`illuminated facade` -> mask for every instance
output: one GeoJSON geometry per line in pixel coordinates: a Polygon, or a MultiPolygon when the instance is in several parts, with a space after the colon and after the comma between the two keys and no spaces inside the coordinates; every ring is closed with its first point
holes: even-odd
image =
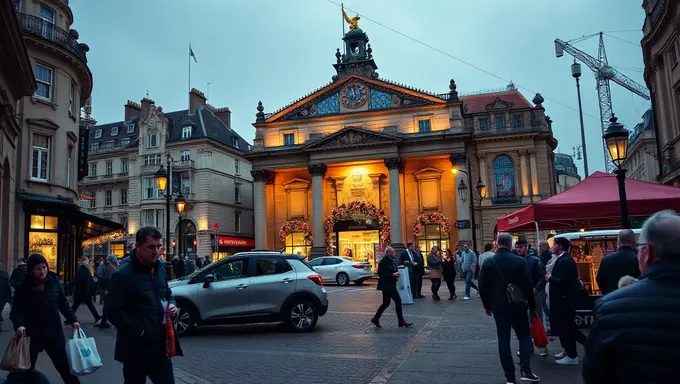
{"type": "Polygon", "coordinates": [[[557,144],[552,135],[550,119],[545,116],[540,95],[536,95],[533,106],[512,84],[499,91],[459,96],[454,80],[450,81],[448,94],[433,94],[379,78],[366,33],[357,28],[345,34],[346,54],[336,53],[336,72],[331,83],[273,113],[264,113],[263,103],[259,104],[255,122],[256,134],[252,151],[246,155],[253,167],[256,247],[315,256],[338,254],[373,263],[387,243],[398,249],[409,241],[417,241],[425,254],[434,244],[447,249],[471,240],[469,199],[475,199],[476,236],[478,249],[493,239],[496,219],[525,205],[555,193],[553,151],[557,144]],[[452,172],[453,167],[471,172],[474,185],[470,186],[466,174],[452,172]],[[475,188],[478,180],[484,185],[480,197],[475,188]]]}

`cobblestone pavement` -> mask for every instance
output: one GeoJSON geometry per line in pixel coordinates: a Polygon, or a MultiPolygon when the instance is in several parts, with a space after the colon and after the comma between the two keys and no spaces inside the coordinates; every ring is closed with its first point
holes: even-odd
{"type": "MultiPolygon", "coordinates": [[[[328,314],[321,318],[314,332],[307,334],[280,333],[275,325],[206,327],[198,329],[193,335],[180,339],[186,357],[172,359],[178,384],[231,383],[245,384],[280,383],[368,383],[372,384],[441,383],[505,383],[498,358],[495,329],[493,319],[485,317],[479,297],[463,302],[462,283],[457,281],[458,300],[433,302],[429,290],[429,282],[425,280],[423,293],[429,297],[404,306],[405,317],[415,325],[407,329],[398,329],[393,307],[388,308],[381,321],[383,329],[376,329],[369,321],[382,298],[373,285],[340,287],[328,286],[330,306],[328,314]]],[[[77,314],[87,335],[95,338],[104,366],[95,374],[81,378],[82,383],[122,383],[122,366],[113,360],[115,328],[104,330],[92,327],[93,318],[85,306],[80,307],[77,314]]],[[[544,383],[581,384],[580,366],[556,366],[550,358],[534,356],[531,365],[544,383]]],[[[37,367],[55,383],[61,382],[48,357],[42,353],[38,360],[37,367]]],[[[12,335],[8,306],[4,311],[3,330],[0,334],[0,345],[5,346],[12,335]]],[[[556,341],[550,348],[551,355],[560,351],[556,341]]],[[[446,288],[442,286],[441,297],[449,297],[446,288]]],[[[63,329],[69,338],[72,329],[67,326],[63,329]]]]}

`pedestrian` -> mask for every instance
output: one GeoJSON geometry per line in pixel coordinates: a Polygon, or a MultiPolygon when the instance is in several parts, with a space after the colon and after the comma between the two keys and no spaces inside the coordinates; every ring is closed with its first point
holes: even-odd
{"type": "MultiPolygon", "coordinates": [[[[541,301],[540,305],[542,310],[543,316],[542,318],[546,333],[550,335],[550,321],[548,303],[547,305],[548,300],[547,282],[541,295],[541,301]]],[[[553,260],[553,255],[550,249],[550,247],[547,241],[540,241],[538,247],[539,257],[542,263],[548,272],[548,266],[551,260],[553,260]]]]}
{"type": "MultiPolygon", "coordinates": [[[[111,255],[105,260],[106,264],[101,282],[101,302],[104,303],[108,294],[110,283],[114,273],[118,267],[118,260],[115,255],[111,255]]],[[[96,327],[103,328],[110,328],[110,324],[108,322],[107,317],[105,312],[103,312],[102,319],[99,324],[95,325],[96,327]]]]}
{"type": "Polygon", "coordinates": [[[202,266],[203,267],[205,267],[211,264],[212,261],[211,260],[209,256],[205,256],[202,266]]]}
{"type": "MultiPolygon", "coordinates": [[[[94,282],[90,267],[90,260],[87,256],[83,256],[80,261],[80,265],[77,267],[75,286],[73,296],[73,303],[71,309],[75,314],[81,303],[85,303],[93,316],[96,324],[100,321],[102,317],[98,313],[93,301],[93,296],[94,282]]],[[[63,323],[68,325],[68,319],[63,323]]]]}
{"type": "Polygon", "coordinates": [[[0,322],[4,320],[2,316],[2,313],[7,302],[10,301],[12,293],[11,291],[10,280],[9,274],[5,270],[0,270],[0,322]]]}
{"type": "Polygon", "coordinates": [[[197,269],[201,269],[203,266],[203,257],[198,257],[196,260],[196,265],[197,269]]]}
{"type": "Polygon", "coordinates": [[[24,279],[27,273],[27,265],[23,256],[18,258],[18,264],[12,272],[10,276],[10,284],[12,289],[17,290],[18,286],[24,279]]]}
{"type": "Polygon", "coordinates": [[[585,344],[586,336],[578,330],[574,319],[576,311],[577,300],[580,288],[576,263],[569,253],[570,243],[567,238],[556,236],[554,240],[552,252],[558,256],[552,268],[552,272],[547,272],[544,279],[550,283],[549,299],[550,303],[550,318],[551,330],[558,334],[563,351],[555,355],[557,364],[566,365],[578,364],[576,343],[585,344]]]}
{"type": "Polygon", "coordinates": [[[484,252],[480,255],[479,260],[479,264],[480,268],[484,266],[485,261],[494,256],[493,248],[493,244],[491,243],[486,243],[484,246],[484,252]]]}
{"type": "MultiPolygon", "coordinates": [[[[126,383],[144,383],[147,377],[155,384],[175,383],[172,364],[166,349],[166,321],[173,321],[170,317],[175,315],[177,311],[167,280],[165,269],[159,260],[162,236],[158,230],[152,227],[144,227],[137,231],[135,238],[135,248],[131,253],[129,262],[121,266],[113,273],[104,307],[104,311],[108,319],[117,329],[114,359],[123,364],[123,375],[126,383]]],[[[183,355],[177,339],[175,339],[176,356],[183,355]]]]}
{"type": "Polygon", "coordinates": [[[419,298],[417,289],[415,268],[418,264],[417,262],[418,258],[415,253],[415,248],[413,242],[407,242],[407,248],[401,252],[397,260],[397,266],[401,266],[405,267],[408,271],[411,289],[411,292],[413,299],[419,298]]]}
{"type": "Polygon", "coordinates": [[[680,338],[680,328],[678,321],[680,309],[680,217],[674,211],[666,210],[654,214],[643,224],[638,245],[638,262],[641,273],[638,281],[608,294],[598,300],[593,311],[594,320],[588,336],[582,370],[584,384],[615,383],[669,383],[678,382],[678,342],[680,338]]]}
{"type": "Polygon", "coordinates": [[[458,297],[455,292],[456,265],[455,256],[449,248],[444,253],[445,258],[442,264],[442,273],[448,289],[450,293],[449,300],[453,300],[458,297]]]}
{"type": "Polygon", "coordinates": [[[546,241],[540,241],[538,246],[538,250],[539,254],[538,256],[543,264],[543,265],[547,266],[548,263],[552,257],[552,253],[550,249],[549,243],[546,241]]]}
{"type": "Polygon", "coordinates": [[[423,278],[425,273],[425,259],[419,247],[416,243],[414,246],[415,254],[417,265],[414,266],[415,280],[417,286],[416,290],[417,298],[426,298],[422,293],[423,278]]]}
{"type": "Polygon", "coordinates": [[[604,257],[601,262],[598,271],[596,279],[597,283],[602,294],[605,295],[618,289],[618,283],[621,277],[628,275],[638,279],[640,272],[637,254],[635,250],[636,242],[635,235],[633,231],[629,229],[624,229],[619,232],[617,242],[618,247],[615,252],[604,257]]]}
{"type": "Polygon", "coordinates": [[[65,317],[74,330],[80,328],[77,318],[68,303],[57,274],[49,271],[46,259],[41,254],[31,254],[27,261],[27,274],[23,281],[18,285],[10,314],[11,319],[18,337],[30,336],[30,346],[31,370],[35,369],[38,354],[44,350],[48,355],[63,381],[68,384],[79,383],[79,379],[70,373],[70,368],[66,353],[66,343],[60,319],[59,312],[65,317]]]}
{"type": "Polygon", "coordinates": [[[171,263],[172,265],[175,278],[179,278],[183,277],[186,273],[186,271],[185,264],[183,259],[184,258],[180,259],[179,255],[174,255],[173,259],[171,263]]]}
{"type": "Polygon", "coordinates": [[[197,270],[194,260],[192,258],[188,258],[186,262],[186,273],[187,275],[191,275],[193,273],[197,270]]]}
{"type": "MultiPolygon", "coordinates": [[[[520,238],[515,244],[515,250],[520,257],[524,258],[528,276],[530,277],[532,286],[534,301],[537,303],[535,311],[528,314],[530,323],[531,324],[533,315],[536,315],[540,319],[542,318],[541,293],[543,292],[546,282],[544,277],[546,273],[545,268],[538,257],[539,256],[529,255],[529,245],[526,239],[520,238]]],[[[548,355],[548,351],[547,348],[541,348],[540,356],[544,357],[548,355]]],[[[531,353],[534,354],[534,349],[532,345],[531,353]]],[[[520,353],[518,350],[518,357],[520,353]]]]}
{"type": "Polygon", "coordinates": [[[429,277],[431,281],[431,289],[433,296],[433,300],[440,301],[441,299],[438,294],[438,292],[441,286],[442,272],[442,258],[438,254],[438,250],[437,246],[433,246],[430,253],[427,258],[428,265],[429,269],[429,277]]]}
{"type": "Polygon", "coordinates": [[[507,383],[516,383],[515,366],[511,353],[510,341],[512,328],[514,330],[520,346],[520,377],[521,381],[537,382],[541,379],[531,371],[530,352],[532,345],[529,321],[527,310],[534,313],[536,304],[532,290],[531,280],[527,272],[525,260],[511,252],[513,238],[511,234],[502,232],[498,234],[497,243],[497,250],[493,258],[488,259],[480,271],[479,287],[481,299],[487,316],[493,316],[497,330],[499,358],[505,374],[507,383]],[[509,301],[509,285],[513,285],[526,300],[527,306],[521,306],[509,301]]]}
{"type": "Polygon", "coordinates": [[[384,256],[379,263],[377,272],[379,280],[378,279],[377,290],[382,291],[382,296],[383,300],[371,322],[378,328],[382,328],[379,321],[382,314],[389,306],[391,301],[394,301],[399,327],[409,327],[414,324],[408,322],[403,318],[402,303],[397,288],[397,282],[399,275],[399,269],[404,268],[403,266],[397,267],[395,260],[395,252],[393,248],[387,246],[384,256]]]}
{"type": "Polygon", "coordinates": [[[471,287],[478,291],[479,291],[477,285],[473,282],[474,270],[476,269],[477,261],[477,257],[475,253],[471,251],[468,244],[464,244],[463,249],[460,260],[462,273],[465,279],[465,293],[464,300],[470,300],[470,289],[471,287]]]}

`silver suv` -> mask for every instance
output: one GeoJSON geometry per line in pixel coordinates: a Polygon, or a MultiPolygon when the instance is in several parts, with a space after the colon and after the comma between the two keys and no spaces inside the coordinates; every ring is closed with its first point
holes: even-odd
{"type": "Polygon", "coordinates": [[[176,335],[186,335],[194,326],[222,324],[239,324],[281,322],[290,330],[298,332],[312,331],[319,317],[324,315],[328,308],[327,292],[324,288],[321,276],[305,263],[302,256],[281,254],[276,252],[248,252],[237,254],[214,263],[181,279],[170,281],[169,285],[180,312],[176,318],[176,335]]]}

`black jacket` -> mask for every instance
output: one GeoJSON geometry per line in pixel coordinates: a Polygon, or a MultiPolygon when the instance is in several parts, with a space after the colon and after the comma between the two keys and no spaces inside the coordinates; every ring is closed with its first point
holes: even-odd
{"type": "Polygon", "coordinates": [[[180,259],[173,259],[171,263],[172,265],[175,278],[179,278],[185,276],[186,274],[186,266],[184,261],[180,259]]]}
{"type": "Polygon", "coordinates": [[[451,261],[444,260],[441,265],[442,269],[442,273],[445,280],[454,280],[456,276],[456,262],[454,258],[451,258],[451,261]]]}
{"type": "Polygon", "coordinates": [[[398,272],[395,260],[387,256],[385,256],[380,260],[377,271],[379,280],[378,279],[377,290],[387,292],[397,292],[397,277],[393,276],[393,273],[398,272]]]}
{"type": "Polygon", "coordinates": [[[74,299],[86,300],[87,298],[92,296],[92,289],[94,282],[89,266],[84,265],[80,264],[77,269],[74,289],[73,293],[74,299]]]}
{"type": "Polygon", "coordinates": [[[551,306],[551,310],[555,309],[559,306],[564,305],[574,306],[577,299],[580,288],[578,277],[577,265],[573,258],[567,252],[556,259],[549,281],[550,285],[549,292],[551,306]]]}
{"type": "Polygon", "coordinates": [[[545,251],[539,255],[539,257],[544,266],[547,266],[552,257],[552,252],[549,250],[547,250],[545,251]]]}
{"type": "Polygon", "coordinates": [[[10,277],[10,286],[16,290],[19,285],[24,279],[27,273],[27,264],[23,263],[17,266],[13,271],[10,277]]]}
{"type": "Polygon", "coordinates": [[[628,275],[638,279],[640,273],[636,251],[632,248],[627,246],[622,246],[615,252],[603,258],[600,264],[596,280],[599,287],[603,295],[607,294],[614,291],[618,288],[618,282],[621,277],[628,275]]]}
{"type": "Polygon", "coordinates": [[[0,304],[4,305],[11,297],[10,279],[8,273],[4,271],[0,270],[0,304]]]}
{"type": "MultiPolygon", "coordinates": [[[[396,264],[399,266],[405,266],[409,271],[410,275],[413,275],[414,269],[413,265],[409,256],[408,249],[404,249],[399,255],[396,259],[396,264]]],[[[419,257],[417,256],[415,251],[411,251],[411,255],[413,258],[413,262],[417,264],[419,257]]]]}
{"type": "Polygon", "coordinates": [[[507,284],[514,284],[519,287],[527,300],[531,310],[535,309],[536,304],[534,298],[531,280],[527,272],[526,263],[523,258],[514,254],[509,250],[504,248],[499,248],[494,257],[489,258],[484,264],[481,270],[478,284],[480,294],[484,308],[498,314],[520,309],[520,308],[509,304],[507,296],[507,284]]]}
{"type": "Polygon", "coordinates": [[[61,319],[59,312],[66,318],[67,323],[72,323],[77,321],[76,317],[68,303],[58,277],[55,273],[49,272],[43,289],[40,290],[32,276],[28,275],[16,290],[10,315],[15,330],[21,326],[25,326],[27,336],[36,337],[45,337],[57,345],[65,343],[61,319]]]}
{"type": "MultiPolygon", "coordinates": [[[[104,312],[108,319],[117,329],[117,334],[114,359],[120,362],[137,361],[153,361],[166,358],[165,334],[165,327],[162,323],[165,310],[160,300],[165,300],[168,304],[175,303],[168,286],[165,269],[162,263],[157,261],[153,269],[143,265],[137,260],[136,251],[133,251],[129,262],[119,267],[112,277],[104,307],[104,312]]],[[[178,356],[182,356],[182,351],[176,338],[176,348],[178,356]]]]}
{"type": "Polygon", "coordinates": [[[540,292],[544,290],[546,283],[545,279],[546,269],[544,265],[537,256],[527,256],[525,259],[527,271],[531,279],[533,288],[540,292]]]}
{"type": "Polygon", "coordinates": [[[588,384],[611,383],[669,383],[678,382],[678,369],[677,350],[680,339],[680,261],[662,261],[648,267],[641,275],[639,281],[609,294],[596,301],[594,312],[594,322],[588,336],[582,369],[584,382],[588,384]]]}

